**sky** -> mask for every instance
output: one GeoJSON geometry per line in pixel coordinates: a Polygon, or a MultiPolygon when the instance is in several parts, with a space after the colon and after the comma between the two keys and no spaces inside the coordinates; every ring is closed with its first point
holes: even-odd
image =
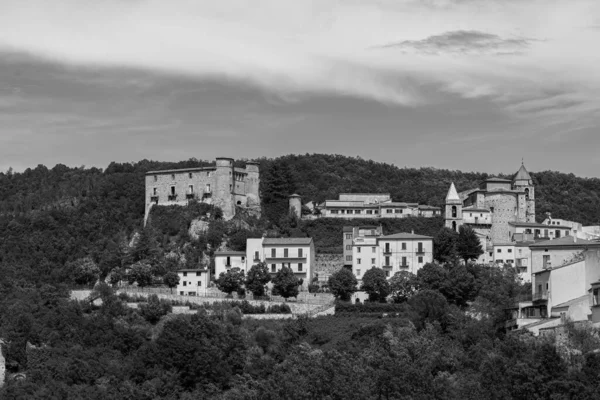
{"type": "Polygon", "coordinates": [[[251,158],[310,153],[344,154],[407,167],[429,166],[454,170],[509,173],[517,171],[523,158],[529,171],[555,170],[588,177],[600,177],[600,0],[255,0],[0,0],[0,171],[55,164],[105,167],[112,161],[211,159],[216,157],[251,158]]]}

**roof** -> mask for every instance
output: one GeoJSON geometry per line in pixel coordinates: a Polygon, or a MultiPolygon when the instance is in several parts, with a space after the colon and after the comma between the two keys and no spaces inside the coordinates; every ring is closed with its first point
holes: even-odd
{"type": "Polygon", "coordinates": [[[353,232],[353,228],[355,227],[352,226],[344,226],[342,230],[344,232],[353,232]]]}
{"type": "Polygon", "coordinates": [[[460,201],[460,197],[459,197],[455,186],[453,182],[452,182],[446,197],[446,202],[451,201],[460,201]]]}
{"type": "Polygon", "coordinates": [[[441,208],[436,206],[424,205],[419,205],[418,208],[422,210],[441,210],[441,208]]]}
{"type": "Polygon", "coordinates": [[[301,196],[295,193],[293,194],[292,194],[288,197],[294,198],[294,197],[298,198],[302,197],[301,196]]]}
{"type": "Polygon", "coordinates": [[[312,238],[263,238],[263,245],[287,245],[285,244],[294,245],[308,245],[312,243],[312,238]]]}
{"type": "Polygon", "coordinates": [[[498,177],[491,177],[487,179],[486,178],[485,182],[498,182],[507,183],[511,183],[511,181],[510,180],[498,177]]]}
{"type": "Polygon", "coordinates": [[[586,240],[577,238],[576,242],[574,236],[566,236],[561,238],[539,242],[528,246],[531,248],[538,248],[561,247],[576,247],[574,248],[592,246],[596,247],[600,247],[600,242],[586,240]]]}
{"type": "Polygon", "coordinates": [[[509,225],[520,227],[526,227],[547,228],[555,228],[570,229],[572,228],[567,226],[553,225],[546,225],[541,223],[523,222],[511,222],[513,221],[509,222],[509,225]]]}
{"type": "Polygon", "coordinates": [[[531,176],[530,175],[524,166],[524,164],[523,163],[513,179],[514,181],[519,180],[527,180],[527,181],[531,180],[531,176]]]}
{"type": "Polygon", "coordinates": [[[208,272],[208,269],[179,269],[175,272],[208,272]]]}
{"type": "Polygon", "coordinates": [[[378,240],[385,239],[383,240],[393,239],[410,240],[429,239],[433,239],[433,237],[415,234],[402,232],[400,233],[399,233],[383,236],[377,238],[378,240]]]}
{"type": "Polygon", "coordinates": [[[569,301],[562,303],[553,306],[552,309],[557,308],[568,307],[568,306],[576,304],[590,297],[586,294],[577,298],[569,300],[569,301]]]}
{"type": "Polygon", "coordinates": [[[216,257],[217,256],[224,255],[222,256],[229,255],[234,255],[245,256],[246,254],[245,252],[241,251],[218,251],[214,253],[216,257]]]}
{"type": "Polygon", "coordinates": [[[418,206],[418,203],[414,203],[398,202],[388,202],[386,203],[381,203],[381,207],[389,207],[387,206],[394,207],[401,207],[418,206]]]}
{"type": "Polygon", "coordinates": [[[207,167],[202,167],[186,168],[176,169],[162,170],[150,171],[146,172],[146,175],[160,174],[177,173],[195,172],[204,171],[212,171],[216,170],[216,166],[209,166],[207,167]]]}
{"type": "Polygon", "coordinates": [[[500,242],[496,243],[496,242],[492,244],[495,246],[516,246],[516,243],[514,242],[500,242]]]}

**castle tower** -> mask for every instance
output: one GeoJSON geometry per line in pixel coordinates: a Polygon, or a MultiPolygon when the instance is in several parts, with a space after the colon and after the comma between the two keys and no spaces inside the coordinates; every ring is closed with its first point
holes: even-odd
{"type": "Polygon", "coordinates": [[[260,183],[259,174],[259,164],[255,162],[247,162],[245,168],[247,173],[246,180],[246,191],[247,203],[248,207],[260,205],[260,200],[259,187],[260,183]]]}
{"type": "Polygon", "coordinates": [[[463,224],[462,217],[462,208],[463,204],[459,197],[456,189],[454,183],[452,183],[446,197],[445,204],[445,226],[457,232],[459,227],[463,224]]]}
{"type": "Polygon", "coordinates": [[[301,217],[301,196],[297,194],[293,194],[289,196],[289,213],[295,215],[299,220],[301,217]]]}
{"type": "Polygon", "coordinates": [[[234,160],[230,158],[225,158],[221,157],[216,159],[215,184],[213,195],[213,204],[221,208],[223,212],[224,219],[230,219],[235,215],[234,200],[233,191],[234,193],[234,160]]]}
{"type": "Polygon", "coordinates": [[[522,191],[524,194],[523,198],[525,203],[523,206],[519,205],[520,210],[522,207],[525,211],[525,221],[520,222],[535,222],[535,194],[533,182],[530,175],[522,162],[522,164],[519,170],[516,174],[513,180],[513,189],[516,190],[522,191]]]}

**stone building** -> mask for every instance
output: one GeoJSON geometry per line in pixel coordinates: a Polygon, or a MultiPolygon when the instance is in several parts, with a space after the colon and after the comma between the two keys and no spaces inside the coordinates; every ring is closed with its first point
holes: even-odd
{"type": "Polygon", "coordinates": [[[256,213],[260,213],[259,180],[259,168],[257,163],[247,162],[245,168],[234,168],[234,160],[230,158],[217,158],[215,166],[172,170],[150,171],[146,173],[145,182],[146,193],[145,204],[145,222],[153,205],[178,205],[185,206],[192,200],[212,204],[221,208],[225,219],[230,219],[236,214],[236,207],[252,209],[256,213]]]}
{"type": "Polygon", "coordinates": [[[462,225],[467,225],[474,229],[478,234],[486,239],[486,245],[484,249],[496,242],[509,242],[514,240],[511,236],[514,232],[510,225],[516,223],[535,223],[535,192],[531,177],[523,164],[512,180],[493,177],[488,179],[478,188],[468,190],[458,193],[452,182],[446,198],[445,213],[445,226],[456,231],[462,225]]]}

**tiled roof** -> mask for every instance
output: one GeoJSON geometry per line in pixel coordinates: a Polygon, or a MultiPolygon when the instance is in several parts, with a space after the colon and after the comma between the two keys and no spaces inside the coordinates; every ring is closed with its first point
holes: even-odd
{"type": "Polygon", "coordinates": [[[507,183],[511,183],[511,181],[510,180],[498,177],[491,177],[487,179],[484,181],[489,182],[498,182],[507,183]]]}
{"type": "Polygon", "coordinates": [[[439,207],[427,205],[420,205],[417,207],[421,210],[440,210],[441,208],[439,207]]]}
{"type": "Polygon", "coordinates": [[[218,251],[214,253],[216,256],[221,255],[238,255],[245,256],[246,254],[245,252],[241,251],[218,251]]]}
{"type": "Polygon", "coordinates": [[[541,223],[521,222],[509,222],[509,225],[521,227],[526,227],[545,228],[550,229],[555,228],[570,229],[572,228],[567,226],[551,225],[546,225],[541,223]]]}
{"type": "Polygon", "coordinates": [[[392,239],[412,240],[425,239],[434,239],[431,237],[427,236],[401,232],[402,233],[398,233],[379,237],[378,240],[385,239],[383,240],[392,239]]]}
{"type": "Polygon", "coordinates": [[[263,238],[263,245],[283,245],[287,244],[294,245],[308,245],[312,242],[312,238],[263,238]]]}
{"type": "Polygon", "coordinates": [[[492,212],[488,209],[483,208],[469,207],[465,207],[467,208],[463,208],[463,212],[466,211],[484,212],[492,212]]]}
{"type": "Polygon", "coordinates": [[[535,248],[562,247],[566,246],[569,247],[584,247],[589,246],[600,247],[600,242],[592,241],[587,240],[578,238],[575,242],[575,236],[566,236],[561,238],[539,242],[531,245],[528,247],[535,248]]]}
{"type": "Polygon", "coordinates": [[[162,174],[177,173],[193,172],[204,171],[212,171],[216,170],[216,166],[209,166],[207,167],[200,167],[188,168],[174,169],[164,170],[150,171],[146,172],[146,175],[162,174]]]}
{"type": "Polygon", "coordinates": [[[460,199],[455,186],[453,182],[452,182],[446,197],[446,202],[451,201],[460,201],[460,199]]]}
{"type": "Polygon", "coordinates": [[[522,164],[519,170],[513,179],[514,180],[531,180],[531,176],[530,175],[526,169],[523,164],[522,164]]]}

